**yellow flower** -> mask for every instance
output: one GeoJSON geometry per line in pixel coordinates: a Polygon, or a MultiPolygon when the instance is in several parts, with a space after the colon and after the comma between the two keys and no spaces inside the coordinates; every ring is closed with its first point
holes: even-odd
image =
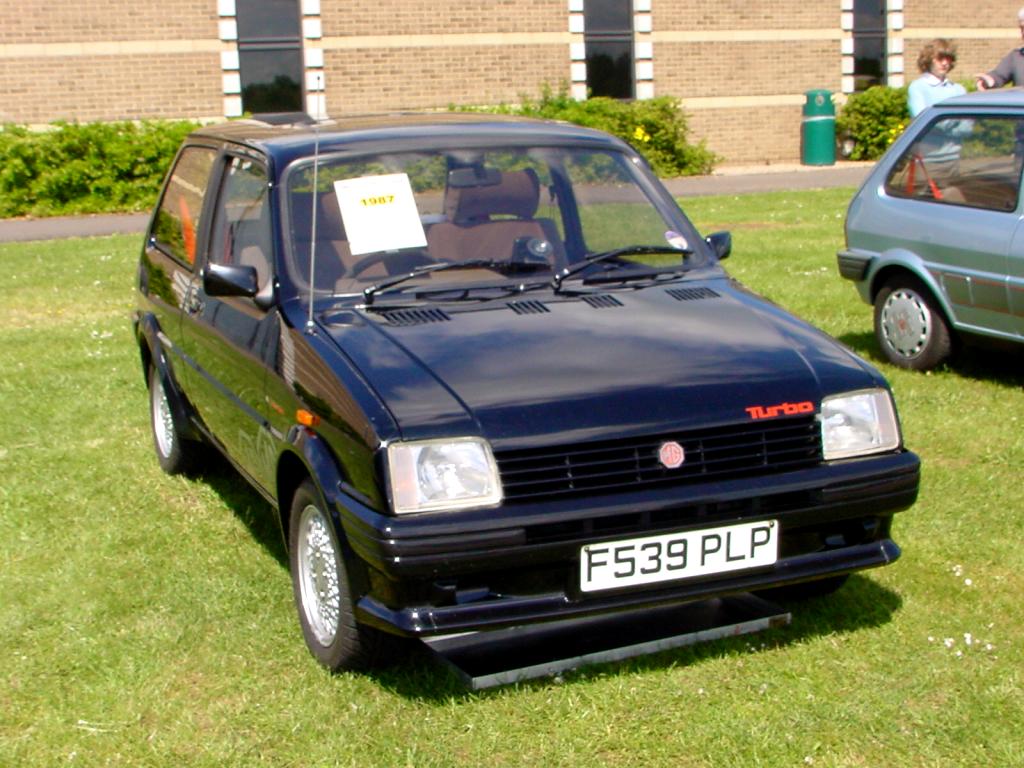
{"type": "Polygon", "coordinates": [[[642,126],[637,126],[634,132],[633,136],[636,140],[646,142],[650,141],[651,137],[645,130],[642,126]]]}

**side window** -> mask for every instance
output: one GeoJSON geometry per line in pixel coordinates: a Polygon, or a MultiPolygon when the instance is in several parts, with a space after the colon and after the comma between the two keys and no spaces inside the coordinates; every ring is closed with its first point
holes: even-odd
{"type": "Polygon", "coordinates": [[[894,166],[886,181],[885,191],[892,196],[920,199],[946,204],[966,206],[1007,212],[1016,210],[1024,155],[1024,121],[1018,118],[989,116],[966,118],[942,118],[931,124],[909,148],[894,166]]]}
{"type": "Polygon", "coordinates": [[[197,250],[197,236],[200,230],[203,202],[213,165],[217,155],[215,150],[203,147],[188,147],[181,153],[166,187],[157,213],[153,236],[160,247],[183,263],[194,264],[197,250]]]}
{"type": "Polygon", "coordinates": [[[213,233],[208,261],[219,264],[256,267],[260,287],[265,286],[272,274],[272,252],[268,197],[267,175],[263,167],[250,159],[235,157],[227,164],[213,221],[213,233]]]}

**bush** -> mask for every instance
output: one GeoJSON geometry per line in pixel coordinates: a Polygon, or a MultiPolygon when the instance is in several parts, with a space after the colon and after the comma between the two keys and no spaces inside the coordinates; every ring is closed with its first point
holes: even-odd
{"type": "Polygon", "coordinates": [[[687,141],[688,128],[686,116],[677,99],[666,97],[626,102],[603,97],[594,97],[581,102],[571,98],[565,90],[556,94],[546,87],[537,102],[523,96],[519,106],[501,105],[490,107],[449,107],[454,111],[468,111],[518,115],[547,119],[560,120],[605,131],[627,141],[644,156],[660,177],[673,177],[709,173],[719,158],[706,148],[704,140],[695,145],[687,141]]]}
{"type": "MultiPolygon", "coordinates": [[[[12,125],[0,127],[0,217],[53,215],[151,210],[164,175],[182,139],[199,125],[188,121],[150,121],[83,124],[60,122],[43,132],[12,125]]],[[[607,131],[631,143],[647,158],[656,173],[664,177],[709,173],[717,157],[701,143],[694,145],[687,142],[687,122],[677,100],[665,97],[629,103],[600,97],[579,103],[564,93],[555,96],[547,88],[539,101],[526,100],[518,107],[475,108],[471,110],[562,120],[607,131]]]]}
{"type": "Polygon", "coordinates": [[[892,142],[902,133],[910,119],[907,103],[907,91],[906,87],[873,86],[865,91],[851,95],[841,110],[836,122],[837,134],[841,139],[850,138],[855,143],[849,159],[858,160],[874,160],[880,157],[892,142]]]}
{"type": "Polygon", "coordinates": [[[186,121],[137,123],[128,122],[79,124],[75,123],[55,123],[52,130],[38,132],[7,124],[0,131],[0,217],[27,215],[45,216],[65,214],[149,210],[155,201],[163,176],[184,136],[199,125],[186,121]]]}

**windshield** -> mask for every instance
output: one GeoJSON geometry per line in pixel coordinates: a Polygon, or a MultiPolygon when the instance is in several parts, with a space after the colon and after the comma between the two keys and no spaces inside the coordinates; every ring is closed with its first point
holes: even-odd
{"type": "Polygon", "coordinates": [[[308,290],[312,263],[315,290],[335,294],[359,294],[393,284],[393,278],[418,273],[401,283],[404,290],[410,286],[494,283],[504,280],[548,280],[567,273],[574,279],[613,269],[663,267],[687,268],[705,258],[699,236],[675,205],[664,202],[652,189],[648,175],[629,156],[613,151],[560,147],[506,147],[491,149],[420,151],[353,157],[324,157],[315,170],[309,159],[289,172],[286,183],[288,249],[285,266],[297,288],[308,290]]]}

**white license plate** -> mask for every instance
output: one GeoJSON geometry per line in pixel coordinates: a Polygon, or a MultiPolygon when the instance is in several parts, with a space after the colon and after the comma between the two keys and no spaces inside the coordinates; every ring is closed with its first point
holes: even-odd
{"type": "Polygon", "coordinates": [[[580,554],[580,590],[589,592],[655,583],[742,570],[775,564],[778,554],[778,525],[775,519],[713,528],[593,544],[582,547],[580,554]]]}

